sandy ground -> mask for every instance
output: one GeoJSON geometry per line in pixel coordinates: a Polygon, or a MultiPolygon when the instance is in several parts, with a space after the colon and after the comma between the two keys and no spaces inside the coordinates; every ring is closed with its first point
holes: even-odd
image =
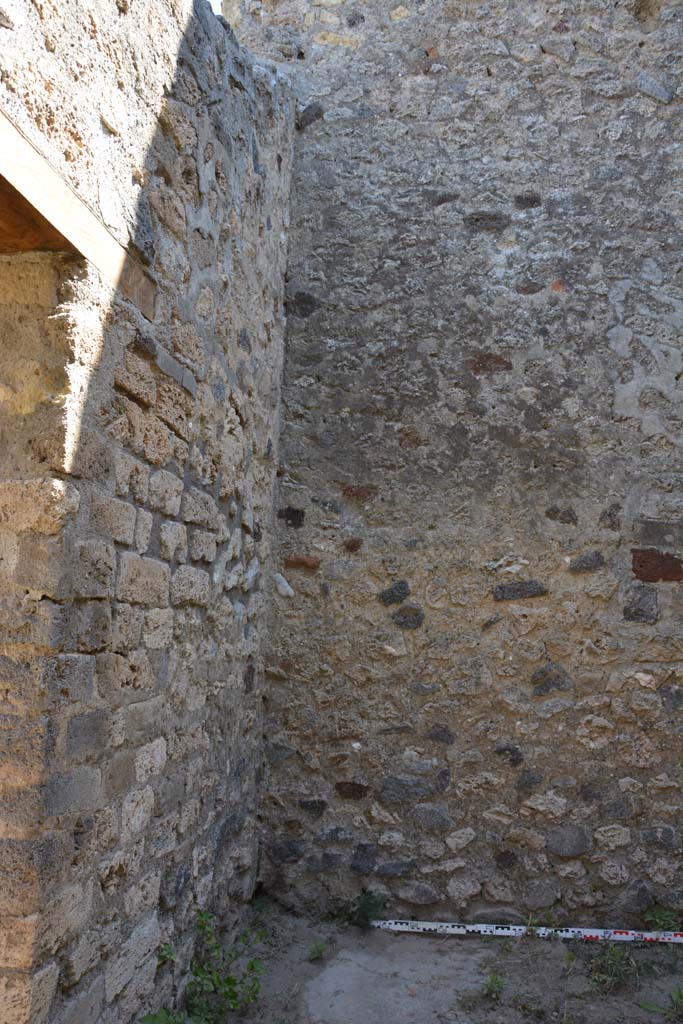
{"type": "Polygon", "coordinates": [[[260,906],[257,919],[266,936],[254,952],[263,963],[262,992],[258,1005],[247,1012],[246,1021],[261,1024],[526,1024],[535,1020],[571,1024],[654,1024],[664,1021],[683,1021],[683,1001],[677,1017],[669,994],[683,983],[683,947],[619,946],[634,958],[623,970],[627,978],[612,991],[603,991],[595,984],[596,958],[606,950],[605,944],[560,943],[534,938],[511,940],[397,935],[332,923],[316,922],[287,915],[271,905],[260,906]],[[660,1005],[662,1012],[640,1007],[642,1003],[660,1005]]]}

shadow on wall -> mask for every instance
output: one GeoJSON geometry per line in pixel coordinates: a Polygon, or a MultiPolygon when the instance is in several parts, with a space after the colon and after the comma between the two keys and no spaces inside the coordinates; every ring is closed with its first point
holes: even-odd
{"type": "MultiPolygon", "coordinates": [[[[139,91],[123,99],[161,105],[158,125],[142,170],[133,171],[140,188],[132,247],[156,283],[155,307],[143,313],[74,256],[39,252],[0,257],[2,483],[0,487],[0,668],[5,709],[0,750],[0,1016],[6,1024],[61,1024],[83,1020],[127,1024],[146,1008],[171,1003],[192,953],[195,911],[211,905],[230,926],[253,889],[257,867],[257,795],[261,768],[261,627],[265,605],[261,578],[268,563],[282,349],[285,212],[289,186],[291,105],[286,91],[267,71],[252,66],[225,25],[200,1],[183,32],[173,85],[164,98],[139,91]],[[170,940],[179,952],[177,962],[158,968],[156,950],[170,940]]],[[[109,167],[98,166],[100,196],[106,190],[109,167]]]]}

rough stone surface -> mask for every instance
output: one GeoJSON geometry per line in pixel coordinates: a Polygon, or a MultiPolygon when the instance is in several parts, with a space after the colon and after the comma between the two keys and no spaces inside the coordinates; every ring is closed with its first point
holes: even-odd
{"type": "Polygon", "coordinates": [[[246,53],[206,3],[97,1],[62,5],[12,4],[12,26],[4,25],[0,58],[0,105],[146,269],[148,300],[137,305],[72,254],[33,253],[0,255],[0,644],[0,689],[6,698],[0,732],[0,1014],[3,1024],[130,1024],[181,990],[193,950],[198,908],[216,911],[227,928],[235,927],[255,884],[258,855],[257,801],[262,761],[263,635],[267,597],[260,580],[272,580],[271,545],[283,346],[286,233],[294,107],[285,84],[246,53]],[[179,959],[158,972],[157,951],[162,941],[173,944],[179,959]]]}
{"type": "Polygon", "coordinates": [[[377,890],[394,912],[522,917],[548,907],[559,920],[623,923],[657,903],[679,908],[681,766],[683,558],[681,222],[681,4],[419,0],[358,5],[351,0],[228,0],[225,10],[243,39],[280,68],[255,61],[202,0],[12,4],[1,20],[0,105],[126,248],[141,272],[138,292],[115,287],[73,253],[0,255],[0,688],[5,698],[0,734],[0,1016],[11,1024],[129,1024],[184,987],[198,908],[214,908],[234,927],[262,869],[262,883],[289,905],[347,905],[363,888],[377,890]],[[159,972],[155,950],[168,940],[179,956],[159,972]],[[286,271],[292,155],[296,162],[286,271]],[[285,315],[289,348],[281,403],[285,315]]]}
{"type": "Polygon", "coordinates": [[[268,738],[293,752],[268,768],[267,827],[292,832],[305,851],[314,850],[316,831],[337,828],[354,847],[382,840],[379,862],[415,867],[358,877],[341,842],[329,844],[343,863],[312,877],[305,857],[277,869],[264,861],[264,882],[294,905],[347,901],[364,885],[379,889],[398,913],[409,883],[428,884],[440,895],[433,916],[474,913],[485,900],[490,914],[550,907],[558,918],[614,924],[668,894],[658,857],[673,876],[681,870],[680,847],[645,847],[641,830],[678,827],[681,787],[683,480],[681,473],[681,209],[681,4],[640,3],[413,0],[404,3],[231,0],[225,10],[250,48],[277,61],[296,89],[299,107],[289,266],[283,446],[278,508],[300,510],[295,528],[278,519],[279,560],[312,558],[316,570],[297,573],[296,594],[276,606],[270,638],[268,738]],[[438,803],[452,821],[446,833],[431,831],[415,808],[438,803]],[[302,792],[329,805],[316,823],[297,807],[302,792]],[[373,787],[363,803],[347,799],[337,784],[351,780],[373,787]],[[453,866],[447,842],[466,860],[466,869],[453,866]]]}

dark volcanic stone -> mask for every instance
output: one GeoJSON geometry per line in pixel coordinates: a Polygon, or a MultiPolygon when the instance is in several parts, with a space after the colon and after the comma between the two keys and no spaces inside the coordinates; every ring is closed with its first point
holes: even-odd
{"type": "Polygon", "coordinates": [[[298,291],[291,295],[287,298],[286,305],[288,315],[303,319],[310,317],[320,306],[318,299],[310,293],[303,291],[298,291]]]}
{"type": "Polygon", "coordinates": [[[291,757],[295,754],[294,748],[282,743],[271,742],[266,744],[265,751],[266,758],[271,765],[276,766],[280,764],[285,760],[291,757]]]}
{"type": "Polygon", "coordinates": [[[634,806],[631,800],[627,798],[619,798],[603,803],[600,810],[603,818],[607,820],[628,820],[634,817],[635,813],[634,806]]]}
{"type": "Polygon", "coordinates": [[[453,192],[443,192],[430,189],[423,191],[422,194],[428,205],[435,208],[455,202],[460,198],[460,194],[453,192]]]}
{"type": "Polygon", "coordinates": [[[419,905],[428,905],[439,902],[441,898],[441,894],[432,886],[427,883],[419,882],[413,882],[408,884],[399,891],[399,898],[409,903],[419,905]]]}
{"type": "Polygon", "coordinates": [[[573,685],[572,681],[568,674],[559,664],[552,662],[548,662],[532,674],[531,681],[533,688],[533,694],[536,696],[543,696],[553,691],[568,691],[572,689],[573,685]]]}
{"type": "Polygon", "coordinates": [[[435,804],[422,804],[416,806],[413,811],[413,816],[420,826],[428,832],[443,833],[451,830],[453,826],[453,820],[444,806],[435,804]]]}
{"type": "Polygon", "coordinates": [[[304,510],[295,508],[291,506],[287,506],[278,510],[277,516],[289,526],[295,528],[301,528],[304,524],[305,514],[304,510]]]}
{"type": "Polygon", "coordinates": [[[327,808],[327,802],[323,799],[309,799],[305,798],[299,800],[299,807],[314,819],[321,818],[327,808]]]}
{"type": "Polygon", "coordinates": [[[299,114],[297,118],[297,128],[301,131],[323,117],[325,112],[321,104],[314,102],[305,107],[299,114]]]}
{"type": "Polygon", "coordinates": [[[304,844],[300,841],[287,838],[273,840],[269,846],[268,851],[270,859],[277,865],[296,862],[300,860],[304,854],[305,848],[304,844]]]}
{"type": "Polygon", "coordinates": [[[413,860],[405,861],[396,860],[398,861],[390,861],[379,865],[376,870],[377,876],[390,878],[397,877],[402,877],[409,874],[415,870],[417,862],[413,860]]]}
{"type": "Polygon", "coordinates": [[[561,893],[557,881],[550,879],[536,879],[529,882],[526,889],[524,897],[524,904],[526,908],[532,911],[546,908],[552,906],[560,897],[561,893]]]}
{"type": "Polygon", "coordinates": [[[352,842],[354,838],[353,834],[342,826],[334,826],[325,829],[316,835],[315,840],[319,844],[324,845],[330,843],[341,843],[343,844],[352,842]]]}
{"type": "Polygon", "coordinates": [[[539,194],[532,192],[526,192],[515,195],[514,202],[516,208],[522,210],[540,207],[542,204],[542,200],[539,194]]]}
{"type": "Polygon", "coordinates": [[[464,224],[470,231],[496,233],[501,232],[507,228],[511,223],[511,219],[509,215],[496,211],[491,211],[481,210],[470,213],[464,217],[464,224]]]}
{"type": "Polygon", "coordinates": [[[394,622],[399,628],[412,630],[417,629],[423,624],[425,617],[424,612],[418,605],[406,605],[393,613],[391,617],[394,622]]]}
{"type": "Polygon", "coordinates": [[[350,864],[351,871],[358,874],[366,874],[373,871],[377,860],[377,848],[375,844],[369,843],[361,843],[354,849],[350,864]]]}
{"type": "Polygon", "coordinates": [[[524,794],[533,792],[543,781],[544,777],[542,773],[533,769],[524,769],[519,775],[516,783],[516,787],[519,792],[524,794]]]}
{"type": "Polygon", "coordinates": [[[433,741],[449,745],[453,744],[455,740],[455,735],[448,727],[441,725],[435,725],[430,728],[426,734],[427,738],[433,741]]]}
{"type": "Polygon", "coordinates": [[[438,684],[416,683],[412,683],[407,686],[409,691],[419,696],[423,696],[432,694],[438,692],[439,688],[438,684]]]}
{"type": "Polygon", "coordinates": [[[601,512],[598,522],[603,528],[616,532],[620,531],[621,525],[621,506],[617,503],[613,503],[601,512]]]}
{"type": "Polygon", "coordinates": [[[518,581],[500,584],[494,588],[493,593],[494,600],[499,601],[516,600],[528,598],[532,598],[546,595],[548,592],[546,587],[538,581],[532,580],[526,581],[518,581]]]}
{"type": "Polygon", "coordinates": [[[507,850],[502,850],[497,853],[495,857],[495,862],[500,869],[506,871],[515,867],[518,861],[517,855],[513,851],[507,850]]]}
{"type": "Polygon", "coordinates": [[[579,790],[579,794],[582,800],[589,803],[594,803],[603,800],[607,794],[607,786],[601,779],[592,779],[584,783],[579,790]]]}
{"type": "Polygon", "coordinates": [[[659,690],[659,695],[664,709],[669,712],[678,711],[683,707],[683,686],[678,686],[668,683],[662,686],[659,690]]]}
{"type": "Polygon", "coordinates": [[[379,792],[379,799],[384,803],[398,803],[408,800],[416,800],[431,795],[433,788],[427,781],[420,779],[389,776],[384,779],[379,792]]]}
{"type": "Polygon", "coordinates": [[[319,854],[315,854],[308,857],[304,863],[306,871],[313,874],[317,874],[336,869],[342,865],[343,861],[341,854],[326,850],[319,854]]]}
{"type": "Polygon", "coordinates": [[[398,604],[404,601],[410,594],[410,588],[407,580],[399,580],[379,593],[378,597],[382,604],[386,606],[393,604],[398,604]]]}
{"type": "Polygon", "coordinates": [[[246,668],[243,677],[245,692],[248,693],[253,692],[256,672],[254,664],[249,663],[246,668]]]}
{"type": "Polygon", "coordinates": [[[620,909],[628,913],[636,914],[640,914],[649,909],[654,902],[654,896],[647,884],[644,880],[639,879],[632,882],[617,899],[616,904],[620,909]]]}
{"type": "Polygon", "coordinates": [[[547,847],[549,852],[564,858],[573,858],[588,852],[592,846],[591,836],[586,829],[580,826],[568,824],[551,829],[548,834],[547,847]]]}
{"type": "Polygon", "coordinates": [[[354,800],[363,800],[370,792],[370,787],[364,784],[352,781],[340,781],[335,784],[335,790],[343,799],[354,800]]]}
{"type": "Polygon", "coordinates": [[[679,550],[683,549],[683,520],[661,520],[643,517],[636,520],[633,525],[634,534],[639,542],[648,547],[671,549],[679,550]]]}
{"type": "Polygon", "coordinates": [[[640,831],[640,841],[647,845],[661,847],[662,849],[673,850],[676,844],[676,834],[674,828],[670,826],[654,826],[645,828],[640,831]]]}
{"type": "Polygon", "coordinates": [[[635,584],[631,589],[623,610],[623,618],[627,621],[651,624],[656,623],[659,617],[658,596],[655,588],[644,584],[635,584]]]}
{"type": "Polygon", "coordinates": [[[566,525],[577,525],[578,519],[575,511],[569,507],[562,509],[554,505],[545,510],[545,515],[548,519],[559,522],[566,525]]]}
{"type": "Polygon", "coordinates": [[[596,550],[576,557],[570,562],[569,571],[577,574],[595,571],[605,566],[605,559],[601,552],[596,550]]]}
{"type": "Polygon", "coordinates": [[[662,905],[669,909],[678,910],[683,910],[683,889],[679,889],[675,890],[668,890],[660,896],[662,905]]]}
{"type": "Polygon", "coordinates": [[[519,766],[523,762],[524,758],[522,753],[519,747],[513,743],[499,742],[495,748],[496,755],[506,760],[513,767],[519,766]]]}

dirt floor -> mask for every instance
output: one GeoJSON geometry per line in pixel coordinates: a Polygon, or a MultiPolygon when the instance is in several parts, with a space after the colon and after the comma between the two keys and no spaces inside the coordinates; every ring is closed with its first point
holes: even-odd
{"type": "Polygon", "coordinates": [[[258,918],[265,937],[254,952],[263,964],[261,999],[246,1015],[246,1021],[261,1024],[523,1024],[539,1021],[579,1024],[639,1024],[683,1020],[683,947],[567,943],[533,938],[510,940],[400,935],[290,917],[273,906],[261,907],[258,918]],[[680,989],[680,1003],[676,1007],[676,989],[680,989]]]}

